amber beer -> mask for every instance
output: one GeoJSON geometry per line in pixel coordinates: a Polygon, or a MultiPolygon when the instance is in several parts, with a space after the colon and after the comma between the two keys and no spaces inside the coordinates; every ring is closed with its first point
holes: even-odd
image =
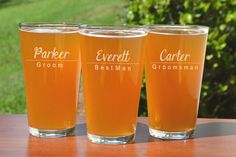
{"type": "Polygon", "coordinates": [[[133,141],[136,127],[139,100],[141,85],[143,64],[144,60],[143,55],[146,32],[140,28],[136,28],[109,26],[83,26],[80,31],[80,44],[82,59],[82,68],[84,85],[85,105],[88,134],[88,138],[93,142],[97,143],[114,144],[125,144],[133,141]]]}
{"type": "Polygon", "coordinates": [[[79,50],[79,41],[78,26],[66,24],[20,24],[20,35],[22,55],[24,70],[24,74],[28,114],[29,130],[31,135],[45,137],[55,137],[68,135],[72,133],[76,123],[76,119],[78,96],[78,92],[80,72],[81,64],[79,50]]]}
{"type": "Polygon", "coordinates": [[[167,139],[180,139],[192,137],[195,127],[199,101],[202,77],[203,71],[208,29],[207,27],[199,26],[167,26],[150,26],[147,40],[146,65],[146,80],[148,104],[149,124],[149,130],[151,135],[155,137],[167,139]]]}

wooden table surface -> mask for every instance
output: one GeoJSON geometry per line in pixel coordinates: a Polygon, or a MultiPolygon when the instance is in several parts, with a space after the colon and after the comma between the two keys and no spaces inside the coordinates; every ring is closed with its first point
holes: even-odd
{"type": "Polygon", "coordinates": [[[85,157],[89,156],[93,157],[121,157],[125,156],[130,157],[140,157],[144,156],[151,157],[206,157],[236,157],[236,119],[232,120],[220,119],[198,119],[197,131],[194,139],[182,140],[175,140],[163,141],[149,136],[147,122],[147,118],[139,118],[137,126],[137,134],[135,143],[126,145],[112,145],[94,144],[88,141],[86,135],[86,126],[84,117],[78,117],[78,123],[76,127],[75,136],[60,138],[41,138],[33,137],[28,134],[27,119],[26,115],[0,115],[0,157],[23,157],[27,156],[44,157],[67,157],[72,156],[85,157]]]}

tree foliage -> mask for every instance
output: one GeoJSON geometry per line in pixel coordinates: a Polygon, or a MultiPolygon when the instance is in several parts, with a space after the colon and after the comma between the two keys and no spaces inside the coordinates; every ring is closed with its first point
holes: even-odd
{"type": "MultiPolygon", "coordinates": [[[[210,28],[209,32],[205,65],[202,87],[199,114],[200,117],[215,117],[236,118],[236,0],[182,0],[130,0],[127,6],[126,22],[130,24],[190,24],[205,25],[210,28]]],[[[145,80],[142,89],[139,115],[146,115],[146,105],[145,80]]]]}

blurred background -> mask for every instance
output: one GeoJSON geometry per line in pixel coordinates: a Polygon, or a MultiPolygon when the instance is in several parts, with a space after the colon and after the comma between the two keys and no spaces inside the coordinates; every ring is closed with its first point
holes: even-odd
{"type": "MultiPolygon", "coordinates": [[[[0,114],[9,114],[26,113],[26,107],[24,85],[22,66],[19,42],[19,35],[18,26],[19,22],[65,22],[95,24],[192,24],[205,25],[210,27],[208,39],[207,50],[204,74],[202,86],[201,97],[199,112],[199,117],[224,118],[236,118],[236,0],[156,0],[39,0],[0,0],[0,93],[0,114]]],[[[139,111],[139,116],[148,116],[147,109],[145,81],[144,75],[141,93],[139,111]]],[[[80,105],[83,104],[82,95],[81,96],[80,105]]]]}

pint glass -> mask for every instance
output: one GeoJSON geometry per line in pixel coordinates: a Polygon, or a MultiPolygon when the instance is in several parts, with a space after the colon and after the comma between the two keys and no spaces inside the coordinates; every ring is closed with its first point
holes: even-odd
{"type": "Polygon", "coordinates": [[[125,144],[133,141],[134,140],[138,110],[139,99],[141,86],[143,63],[144,63],[144,44],[146,33],[142,28],[134,28],[126,26],[81,26],[80,31],[80,45],[82,61],[82,68],[84,85],[85,105],[86,116],[88,135],[89,140],[95,143],[114,144],[125,144]]]}
{"type": "Polygon", "coordinates": [[[22,23],[20,26],[20,33],[21,47],[24,70],[24,76],[25,84],[28,115],[29,131],[31,135],[41,137],[55,137],[66,136],[72,134],[76,123],[77,106],[78,98],[78,93],[80,70],[81,66],[79,50],[79,41],[78,26],[66,24],[42,24],[36,23],[26,24],[22,23]]]}
{"type": "Polygon", "coordinates": [[[165,139],[180,139],[189,138],[193,136],[198,109],[204,62],[207,39],[208,28],[203,26],[179,26],[157,25],[157,26],[148,26],[149,31],[147,39],[146,64],[146,80],[149,121],[149,131],[152,136],[165,139]]]}

